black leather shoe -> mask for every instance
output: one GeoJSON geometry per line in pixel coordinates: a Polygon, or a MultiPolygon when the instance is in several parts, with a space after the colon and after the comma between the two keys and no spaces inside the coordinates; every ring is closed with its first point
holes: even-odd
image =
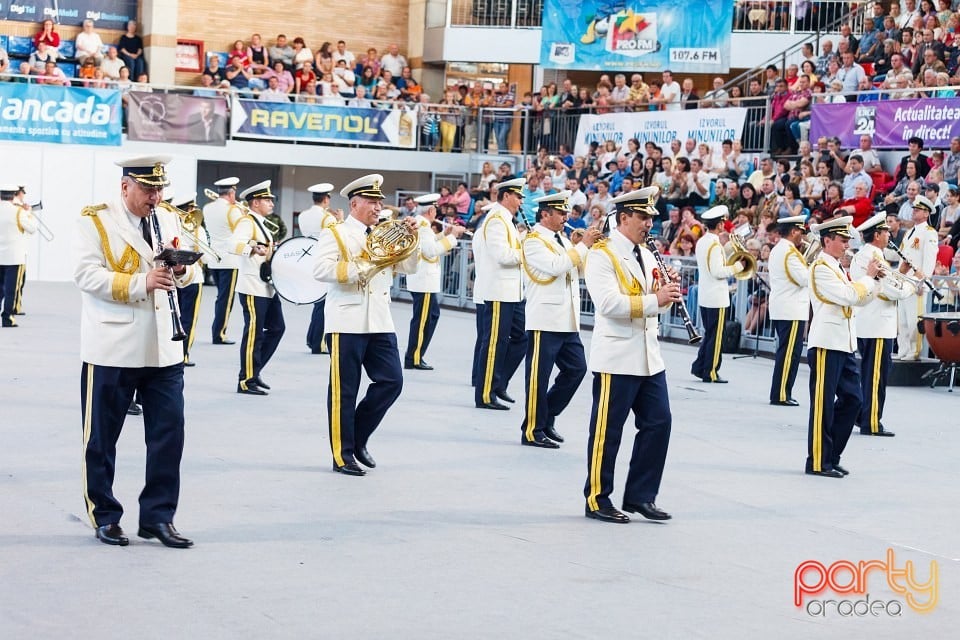
{"type": "Polygon", "coordinates": [[[134,401],[132,401],[127,410],[127,415],[131,415],[138,416],[142,414],[142,408],[134,401]]]}
{"type": "Polygon", "coordinates": [[[554,426],[548,426],[544,428],[544,435],[551,440],[560,443],[564,443],[564,438],[556,431],[554,426]]]}
{"type": "Polygon", "coordinates": [[[267,390],[271,389],[270,385],[265,383],[260,376],[256,376],[258,377],[253,378],[253,382],[259,387],[267,390]]]}
{"type": "Polygon", "coordinates": [[[494,391],[494,395],[501,400],[511,404],[515,402],[513,398],[508,395],[506,391],[494,391]]]}
{"type": "Polygon", "coordinates": [[[229,340],[214,340],[211,344],[218,345],[231,345],[235,344],[235,341],[229,340]]]}
{"type": "Polygon", "coordinates": [[[354,453],[355,457],[358,462],[371,469],[376,467],[376,462],[365,446],[359,446],[354,453]]]}
{"type": "Polygon", "coordinates": [[[183,363],[185,367],[192,367],[196,366],[196,363],[188,360],[183,363]]]}
{"type": "Polygon", "coordinates": [[[793,398],[789,398],[784,401],[778,401],[780,400],[770,402],[771,405],[780,406],[799,406],[799,402],[793,398]]]}
{"type": "Polygon", "coordinates": [[[521,438],[521,445],[527,446],[552,449],[557,449],[561,446],[554,441],[542,436],[540,437],[536,437],[532,440],[527,440],[525,436],[521,438]]]}
{"type": "Polygon", "coordinates": [[[180,535],[174,527],[172,523],[157,523],[155,524],[140,524],[138,534],[141,538],[148,539],[157,538],[165,546],[173,548],[190,548],[194,543],[190,540],[180,535]]]}
{"type": "Polygon", "coordinates": [[[339,466],[334,463],[332,469],[336,472],[351,476],[366,476],[366,471],[361,468],[353,461],[347,461],[343,466],[339,466]]]}
{"type": "Polygon", "coordinates": [[[835,470],[839,472],[844,476],[849,475],[849,471],[843,467],[839,465],[834,465],[834,470],[835,470]]]}
{"type": "Polygon", "coordinates": [[[882,429],[876,432],[872,432],[868,429],[861,429],[860,431],[861,435],[869,436],[888,437],[894,437],[896,433],[882,429]]]}
{"type": "Polygon", "coordinates": [[[420,364],[415,364],[405,365],[404,369],[428,370],[433,370],[434,368],[422,361],[420,364]]]}
{"type": "Polygon", "coordinates": [[[630,522],[630,518],[615,508],[611,506],[594,511],[589,509],[589,507],[585,507],[585,517],[606,522],[625,524],[630,522]]]}
{"type": "Polygon", "coordinates": [[[672,516],[658,508],[653,502],[635,504],[627,503],[623,503],[623,510],[632,513],[638,513],[648,520],[663,521],[672,519],[672,516]]]}
{"type": "Polygon", "coordinates": [[[110,524],[98,526],[95,531],[96,537],[102,542],[109,545],[126,546],[129,544],[129,539],[125,536],[123,531],[119,524],[110,524]]]}
{"type": "Polygon", "coordinates": [[[488,409],[493,410],[508,410],[510,408],[494,400],[486,404],[482,402],[476,404],[476,408],[488,409]]]}
{"type": "Polygon", "coordinates": [[[321,348],[311,348],[311,354],[316,355],[322,354],[325,353],[321,348]]]}
{"type": "Polygon", "coordinates": [[[806,470],[805,473],[809,475],[813,475],[832,478],[843,478],[844,474],[836,468],[820,471],[806,470]]]}
{"type": "Polygon", "coordinates": [[[718,376],[715,380],[710,378],[709,376],[702,377],[702,382],[712,383],[725,384],[729,381],[723,379],[718,376]]]}
{"type": "Polygon", "coordinates": [[[12,320],[8,321],[9,320],[3,320],[2,323],[2,327],[7,328],[15,328],[19,326],[14,322],[12,320]]]}
{"type": "Polygon", "coordinates": [[[265,396],[268,395],[267,391],[261,388],[252,380],[251,381],[238,383],[237,389],[237,393],[251,395],[265,396]]]}

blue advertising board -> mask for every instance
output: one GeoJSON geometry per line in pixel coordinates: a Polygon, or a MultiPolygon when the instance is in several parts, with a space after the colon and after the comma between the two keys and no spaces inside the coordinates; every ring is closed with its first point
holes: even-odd
{"type": "Polygon", "coordinates": [[[121,142],[121,93],[116,90],[92,89],[8,82],[2,82],[0,86],[0,139],[21,141],[119,146],[121,142]]]}
{"type": "Polygon", "coordinates": [[[727,0],[545,0],[542,24],[541,65],[548,68],[619,71],[660,71],[665,69],[687,73],[728,73],[729,65],[734,3],[727,0]]]}
{"type": "Polygon", "coordinates": [[[137,0],[12,0],[0,0],[0,20],[7,20],[39,23],[49,18],[57,24],[80,26],[85,19],[93,19],[97,28],[123,30],[126,26],[126,22],[137,17],[137,0]]]}

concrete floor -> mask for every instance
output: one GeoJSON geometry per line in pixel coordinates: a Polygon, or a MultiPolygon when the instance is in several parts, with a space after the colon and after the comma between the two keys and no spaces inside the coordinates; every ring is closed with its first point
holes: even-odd
{"type": "MultiPolygon", "coordinates": [[[[0,430],[0,638],[326,638],[344,636],[383,638],[852,638],[946,637],[960,620],[960,481],[960,394],[925,388],[890,388],[884,422],[897,438],[853,437],[843,462],[853,473],[843,481],[804,476],[808,367],[802,366],[796,389],[801,408],[770,407],[766,401],[772,362],[762,359],[725,360],[722,371],[729,385],[705,385],[686,375],[695,352],[685,345],[664,344],[675,424],[659,505],[675,515],[669,524],[606,525],[582,517],[590,386],[586,381],[557,425],[568,441],[558,452],[518,446],[521,409],[501,413],[475,410],[469,380],[474,317],[445,310],[428,357],[435,372],[407,372],[404,392],[369,445],[380,466],[362,479],[332,474],[326,431],[327,358],[308,355],[303,342],[310,308],[285,305],[288,333],[263,375],[274,389],[265,399],[235,394],[239,348],[209,345],[214,289],[206,288],[194,358],[198,366],[187,371],[187,435],[177,527],[197,543],[190,551],[171,550],[135,537],[126,549],[98,544],[85,516],[81,494],[78,331],[79,295],[70,283],[28,283],[20,329],[0,331],[2,420],[0,430]],[[918,579],[926,581],[932,560],[939,568],[939,603],[933,612],[844,618],[832,610],[820,618],[793,606],[794,571],[802,561],[881,560],[893,549],[898,569],[911,560],[918,579]]],[[[115,491],[128,510],[122,524],[134,535],[144,463],[140,418],[130,418],[121,440],[115,491]]],[[[878,571],[866,579],[871,601],[898,599],[878,571]]],[[[410,306],[394,304],[403,348],[410,306]]],[[[615,503],[620,501],[626,457],[621,456],[615,503]]],[[[858,600],[861,596],[828,592],[815,598],[858,600]]],[[[237,338],[243,325],[236,309],[229,332],[237,338]]],[[[510,392],[522,398],[522,377],[516,377],[510,392]]]]}

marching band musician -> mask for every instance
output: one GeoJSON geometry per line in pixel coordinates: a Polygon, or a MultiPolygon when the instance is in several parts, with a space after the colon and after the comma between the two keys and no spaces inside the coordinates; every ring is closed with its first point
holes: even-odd
{"type": "Polygon", "coordinates": [[[235,343],[227,338],[227,328],[232,308],[238,275],[239,259],[233,252],[232,238],[236,225],[243,216],[243,212],[236,202],[236,189],[239,179],[235,177],[227,177],[213,183],[220,197],[203,207],[203,219],[211,240],[212,247],[220,256],[220,260],[211,260],[208,267],[217,285],[217,296],[212,327],[212,343],[231,345],[235,343]]]}
{"type": "Polygon", "coordinates": [[[629,414],[633,410],[637,429],[623,499],[623,511],[639,513],[650,520],[668,520],[672,517],[655,505],[664,467],[672,423],[664,364],[660,354],[658,339],[658,315],[682,298],[679,285],[671,281],[672,275],[660,273],[654,256],[643,245],[652,225],[658,187],[648,187],[612,198],[610,204],[616,208],[617,225],[608,239],[595,242],[587,258],[584,271],[587,288],[595,306],[595,322],[588,366],[594,372],[592,408],[588,444],[588,478],[585,484],[586,517],[608,522],[627,523],[630,518],[613,506],[610,498],[613,488],[614,468],[624,425],[629,414]]]}
{"type": "Polygon", "coordinates": [[[438,234],[431,227],[437,216],[435,204],[440,198],[440,194],[426,194],[413,199],[421,208],[421,213],[415,216],[420,240],[420,263],[416,272],[406,276],[406,287],[413,300],[413,307],[406,352],[404,358],[404,369],[432,370],[434,368],[426,363],[423,357],[430,343],[438,322],[440,311],[437,295],[442,291],[442,277],[441,258],[453,249],[466,229],[459,225],[446,225],[442,233],[438,234]]]}
{"type": "MultiPolygon", "coordinates": [[[[475,388],[481,385],[483,377],[484,367],[484,359],[481,353],[481,344],[483,336],[484,315],[483,311],[484,303],[475,286],[472,288],[472,298],[475,308],[475,319],[476,337],[473,352],[471,386],[475,388]]],[[[487,214],[496,204],[496,202],[489,202],[480,208],[482,214],[477,226],[480,227],[485,219],[487,214]]]]}
{"type": "MultiPolygon", "coordinates": [[[[326,327],[330,352],[330,379],[328,389],[328,424],[334,471],[353,476],[362,476],[366,473],[357,462],[371,469],[377,465],[367,448],[369,439],[401,392],[403,377],[396,335],[390,308],[391,271],[387,269],[376,274],[367,283],[361,280],[358,260],[365,251],[367,238],[377,224],[383,206],[382,175],[372,174],[354,180],[339,192],[349,200],[350,213],[343,223],[325,228],[318,238],[314,275],[317,280],[330,283],[327,308],[326,327]],[[356,402],[361,380],[361,368],[365,370],[371,381],[363,400],[356,402]]],[[[410,274],[418,268],[419,256],[415,253],[392,266],[397,272],[410,274]]],[[[402,220],[410,233],[417,233],[416,223],[412,217],[402,220]]]]}
{"type": "Polygon", "coordinates": [[[586,373],[587,366],[580,334],[580,272],[589,247],[601,236],[596,228],[585,230],[583,241],[574,246],[563,234],[566,218],[570,210],[569,198],[572,191],[567,190],[535,199],[538,208],[535,214],[536,224],[522,241],[523,266],[526,276],[526,303],[525,326],[527,332],[526,373],[526,414],[521,427],[521,445],[555,449],[565,440],[555,429],[555,419],[568,405],[586,373]],[[555,364],[560,371],[551,388],[550,377],[555,364]]]}
{"type": "Polygon", "coordinates": [[[730,305],[728,278],[744,270],[745,266],[739,261],[730,266],[725,265],[724,252],[717,231],[730,212],[725,205],[718,205],[704,212],[701,217],[707,231],[697,243],[695,251],[699,275],[698,300],[701,317],[704,327],[704,337],[699,346],[697,357],[691,368],[691,373],[706,383],[727,383],[718,374],[722,361],[722,339],[727,309],[730,305]]]}
{"type": "Polygon", "coordinates": [[[809,284],[813,314],[808,337],[808,361],[811,371],[809,380],[810,408],[808,431],[808,454],[805,467],[806,474],[842,479],[849,472],[839,464],[861,406],[860,370],[855,357],[857,345],[853,307],[867,305],[875,294],[880,271],[880,262],[874,258],[866,264],[862,278],[852,281],[839,262],[850,242],[852,216],[842,216],[818,225],[811,225],[811,230],[819,233],[823,249],[809,269],[809,284]]]}
{"type": "Polygon", "coordinates": [[[771,251],[768,261],[770,286],[769,313],[777,333],[778,343],[770,394],[770,405],[798,406],[798,401],[793,398],[792,391],[799,366],[805,325],[809,315],[808,266],[799,250],[805,233],[805,215],[780,218],[778,224],[781,238],[771,251]]]}
{"type": "Polygon", "coordinates": [[[13,315],[17,314],[18,292],[22,275],[25,269],[27,242],[26,235],[36,233],[37,223],[29,208],[15,203],[15,198],[22,187],[15,185],[2,185],[0,189],[0,302],[2,302],[2,327],[18,327],[13,315]]]}
{"type": "MultiPolygon", "coordinates": [[[[185,279],[183,286],[177,287],[178,305],[180,310],[181,322],[187,334],[186,339],[182,341],[184,356],[184,366],[189,367],[195,366],[189,355],[194,341],[198,322],[202,294],[203,274],[201,263],[197,262],[193,271],[190,275],[190,279],[185,279]]],[[[172,199],[171,204],[182,211],[189,213],[198,208],[196,201],[196,191],[185,197],[172,199]]],[[[201,248],[197,242],[191,240],[185,241],[181,239],[180,248],[201,252],[201,248]]],[[[195,233],[203,233],[202,229],[198,227],[195,233]]],[[[212,258],[204,254],[204,261],[212,258]]]]}
{"type": "Polygon", "coordinates": [[[239,259],[239,271],[236,288],[244,319],[244,329],[241,341],[240,358],[241,362],[237,392],[250,395],[265,396],[270,388],[262,379],[261,372],[273,355],[285,330],[285,326],[280,298],[269,280],[268,269],[274,246],[273,236],[264,223],[264,219],[274,211],[274,197],[270,189],[271,181],[267,180],[250,187],[240,194],[241,199],[246,200],[249,212],[237,221],[231,241],[231,250],[239,259]]]}
{"type": "Polygon", "coordinates": [[[858,349],[861,357],[860,374],[862,404],[857,421],[862,435],[884,436],[893,437],[894,433],[885,429],[881,421],[884,407],[888,375],[892,362],[893,344],[897,334],[897,302],[917,293],[916,287],[892,275],[893,269],[885,260],[883,252],[889,242],[890,234],[884,212],[872,217],[858,227],[864,243],[855,256],[850,267],[851,277],[857,280],[863,277],[870,262],[877,261],[886,274],[879,280],[877,295],[856,314],[856,330],[858,349]]]}
{"type": "Polygon", "coordinates": [[[76,237],[78,260],[73,278],[81,291],[81,414],[83,418],[83,479],[86,510],[101,543],[124,546],[130,543],[119,524],[124,509],[112,492],[116,459],[116,444],[135,390],[142,395],[146,456],[145,484],[139,498],[139,537],[157,538],[167,547],[186,548],[193,545],[172,526],[179,498],[180,466],[184,443],[183,348],[171,338],[169,292],[193,278],[196,265],[170,268],[154,260],[162,245],[173,248],[180,234],[180,221],[174,213],[156,207],[168,182],[165,167],[170,157],[156,156],[117,162],[123,171],[119,201],[84,208],[78,220],[76,237]]]}
{"type": "MultiPolygon", "coordinates": [[[[298,217],[298,224],[303,235],[318,238],[320,233],[325,228],[336,224],[344,218],[342,210],[331,211],[329,208],[331,192],[335,189],[331,183],[320,183],[308,187],[307,191],[312,194],[313,206],[300,213],[298,217]]],[[[312,354],[328,353],[327,349],[323,339],[324,327],[325,299],[321,299],[314,304],[306,339],[307,345],[312,354]]]]}
{"type": "MultiPolygon", "coordinates": [[[[16,292],[14,302],[13,315],[26,315],[23,311],[23,291],[25,286],[26,274],[26,246],[25,246],[23,261],[18,272],[16,292]]],[[[25,199],[26,193],[25,186],[18,184],[18,189],[13,199],[13,204],[17,207],[29,213],[29,216],[36,227],[36,221],[35,217],[31,212],[31,208],[25,199]]]]}
{"type": "MultiPolygon", "coordinates": [[[[901,251],[914,268],[910,268],[905,261],[901,261],[899,272],[919,280],[932,275],[935,267],[938,248],[938,235],[935,229],[928,224],[928,218],[934,207],[933,203],[925,197],[917,195],[913,201],[912,217],[914,225],[905,235],[901,247],[901,251]]],[[[898,303],[898,315],[897,360],[920,360],[923,340],[917,329],[918,317],[922,315],[926,308],[926,288],[920,289],[898,303]]]]}
{"type": "Polygon", "coordinates": [[[514,402],[507,392],[508,383],[525,357],[527,344],[524,315],[525,311],[521,273],[520,237],[514,219],[522,204],[525,181],[522,177],[498,183],[497,202],[489,211],[474,237],[473,246],[476,275],[473,294],[483,300],[480,343],[480,383],[475,388],[475,403],[477,408],[507,410],[507,406],[497,401],[514,402]]]}

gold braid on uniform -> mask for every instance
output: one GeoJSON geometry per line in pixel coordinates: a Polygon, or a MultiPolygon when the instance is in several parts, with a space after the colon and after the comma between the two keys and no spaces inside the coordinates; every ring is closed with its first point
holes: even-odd
{"type": "MultiPolygon", "coordinates": [[[[842,313],[845,319],[851,319],[853,311],[852,307],[839,305],[823,297],[818,290],[816,283],[816,278],[812,275],[817,266],[821,266],[827,267],[835,276],[840,277],[832,268],[829,264],[821,260],[815,261],[811,271],[810,284],[811,289],[817,299],[824,304],[830,305],[841,306],[842,313]]],[[[865,288],[857,283],[852,283],[857,291],[859,297],[865,297],[865,288]],[[861,296],[861,290],[863,290],[863,296],[861,296]]]]}
{"type": "MultiPolygon", "coordinates": [[[[554,282],[558,278],[555,276],[549,276],[545,278],[540,278],[534,274],[528,266],[524,246],[525,242],[521,244],[521,263],[526,274],[533,283],[540,285],[548,285],[554,282]]],[[[537,231],[529,231],[525,238],[539,240],[554,254],[558,253],[537,231]]]]}
{"type": "Polygon", "coordinates": [[[20,234],[24,234],[24,228],[21,223],[20,216],[24,209],[20,206],[16,206],[16,212],[15,219],[17,228],[20,234]]]}
{"type": "Polygon", "coordinates": [[[594,242],[591,248],[591,253],[595,250],[606,254],[615,270],[620,290],[630,298],[631,318],[643,317],[643,302],[641,297],[643,290],[641,282],[631,275],[629,281],[626,274],[623,270],[618,259],[613,253],[608,246],[608,239],[602,238],[594,242]]]}
{"type": "Polygon", "coordinates": [[[791,257],[794,253],[804,263],[803,256],[796,248],[797,247],[791,245],[784,257],[784,268],[787,279],[796,287],[802,287],[793,277],[790,272],[789,263],[791,257]]]}
{"type": "Polygon", "coordinates": [[[108,266],[114,273],[111,289],[113,299],[122,302],[128,302],[130,293],[129,287],[133,274],[138,272],[140,265],[140,257],[130,245],[126,245],[119,261],[117,261],[111,249],[105,228],[99,219],[98,212],[107,208],[106,204],[85,207],[82,211],[81,215],[90,217],[99,235],[104,256],[108,266]]]}
{"type": "Polygon", "coordinates": [[[329,227],[339,248],[341,254],[341,258],[337,264],[336,272],[338,284],[346,284],[348,281],[348,268],[350,257],[348,252],[339,233],[336,228],[340,222],[329,227]]]}

